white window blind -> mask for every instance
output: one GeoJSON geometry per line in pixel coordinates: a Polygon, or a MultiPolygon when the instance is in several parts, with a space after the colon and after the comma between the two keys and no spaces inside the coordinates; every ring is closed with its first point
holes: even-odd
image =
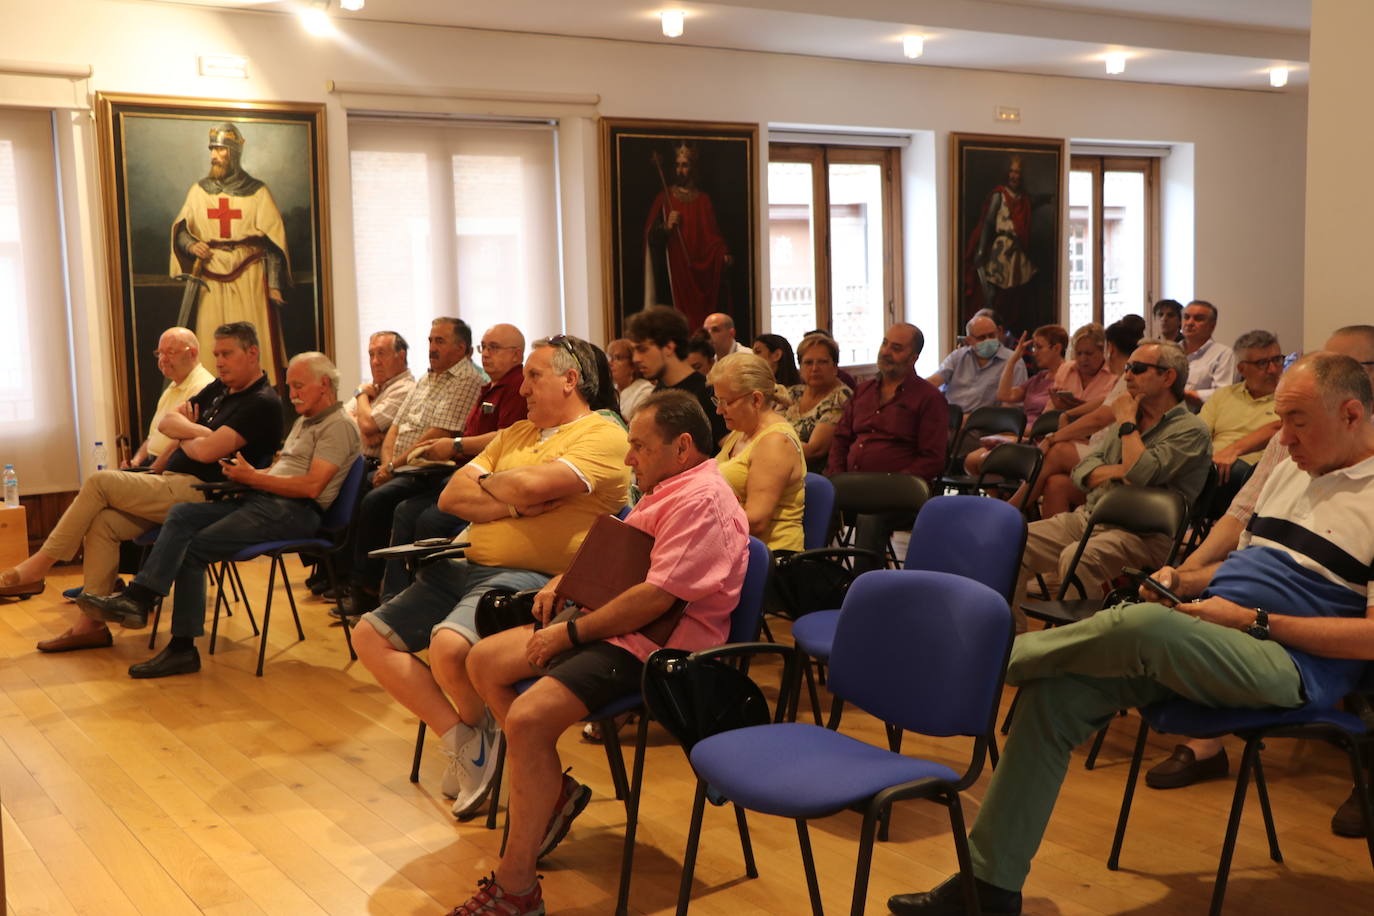
{"type": "Polygon", "coordinates": [[[0,109],[0,464],[14,463],[23,494],[73,490],[79,485],[68,319],[51,117],[47,111],[0,109]]]}
{"type": "Polygon", "coordinates": [[[475,343],[489,326],[503,322],[517,325],[529,340],[560,332],[563,328],[559,250],[559,225],[554,127],[548,124],[491,126],[469,121],[417,121],[352,117],[349,121],[356,270],[359,308],[360,360],[366,377],[366,347],[369,334],[388,328],[405,334],[416,354],[411,368],[423,371],[425,342],[432,318],[446,314],[460,317],[472,327],[475,343]]]}

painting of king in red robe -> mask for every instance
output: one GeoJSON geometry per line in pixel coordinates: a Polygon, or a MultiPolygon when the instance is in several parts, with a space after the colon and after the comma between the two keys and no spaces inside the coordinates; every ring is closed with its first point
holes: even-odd
{"type": "Polygon", "coordinates": [[[97,100],[108,245],[115,357],[112,375],[120,432],[137,440],[154,412],[163,382],[152,354],[162,331],[179,324],[190,328],[200,341],[200,361],[214,372],[213,331],[225,322],[250,321],[258,330],[261,362],[273,384],[282,385],[286,357],[306,350],[333,351],[322,104],[281,102],[259,103],[101,94],[97,100]]]}
{"type": "Polygon", "coordinates": [[[652,305],[668,305],[683,313],[693,331],[701,327],[709,314],[720,312],[733,316],[741,339],[750,339],[756,326],[754,283],[754,128],[749,125],[715,125],[680,122],[615,121],[605,126],[605,171],[609,193],[609,326],[619,333],[624,316],[652,305]]]}
{"type": "Polygon", "coordinates": [[[955,306],[953,316],[956,334],[979,309],[992,308],[1012,335],[1060,320],[1057,305],[1059,288],[1062,141],[999,137],[975,137],[955,134],[954,138],[955,236],[955,306]]]}

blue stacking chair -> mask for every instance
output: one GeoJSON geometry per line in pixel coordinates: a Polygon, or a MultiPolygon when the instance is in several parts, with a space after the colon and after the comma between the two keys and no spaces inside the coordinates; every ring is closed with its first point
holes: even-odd
{"type": "Polygon", "coordinates": [[[829,530],[835,503],[835,490],[829,479],[820,474],[810,472],[805,475],[804,488],[804,507],[802,524],[804,536],[804,549],[810,550],[824,547],[828,541],[829,530]]]}
{"type": "MultiPolygon", "coordinates": [[[[946,495],[933,498],[921,508],[912,529],[904,569],[949,572],[983,583],[1011,602],[1027,535],[1026,521],[1019,511],[1006,502],[972,495],[946,495]]],[[[802,654],[800,666],[806,675],[816,725],[821,723],[819,700],[809,659],[824,661],[830,657],[840,614],[838,610],[812,612],[795,621],[792,628],[793,641],[802,654]]],[[[833,725],[838,725],[839,698],[832,709],[833,725]]],[[[893,734],[894,750],[899,736],[893,734]]]]}
{"type": "MultiPolygon", "coordinates": [[[[922,797],[947,806],[968,901],[974,904],[974,889],[960,796],[981,774],[1015,629],[1006,596],[965,577],[944,572],[880,570],[862,574],[849,591],[838,619],[830,660],[832,691],[895,728],[940,737],[964,736],[974,739],[970,758],[962,773],[941,763],[904,756],[814,724],[785,722],[741,728],[706,737],[692,746],[688,757],[698,778],[678,902],[679,915],[688,909],[708,787],[714,801],[727,800],[742,808],[795,820],[813,913],[823,913],[806,821],[859,807],[863,814],[851,914],[863,914],[877,822],[896,801],[922,797]]],[[[747,851],[747,832],[742,815],[738,818],[747,851]]]]}
{"type": "MultiPolygon", "coordinates": [[[[244,598],[244,607],[248,615],[254,637],[260,633],[251,607],[246,600],[246,594],[236,566],[224,563],[209,566],[209,573],[217,590],[216,603],[216,613],[222,601],[227,616],[232,616],[229,599],[222,593],[226,575],[234,602],[244,598]]],[[[143,560],[155,543],[161,531],[161,525],[157,525],[134,538],[131,543],[141,548],[143,560]]],[[[164,600],[160,597],[156,600],[148,646],[151,651],[155,646],[164,600]]]]}
{"type": "MultiPolygon", "coordinates": [[[[1334,743],[1349,755],[1358,799],[1366,826],[1374,822],[1362,745],[1368,745],[1371,735],[1359,716],[1332,708],[1321,708],[1308,705],[1294,709],[1236,709],[1208,707],[1185,699],[1171,699],[1142,708],[1140,725],[1107,868],[1117,871],[1134,793],[1149,730],[1195,738],[1211,738],[1233,734],[1245,740],[1209,911],[1212,916],[1220,915],[1250,779],[1253,774],[1267,836],[1270,858],[1278,864],[1282,861],[1260,757],[1265,738],[1318,738],[1334,743]]],[[[1374,694],[1374,664],[1367,664],[1360,693],[1374,694]]],[[[1366,843],[1371,863],[1374,867],[1374,831],[1366,830],[1366,843]]]]}
{"type": "MultiPolygon", "coordinates": [[[[359,500],[366,460],[359,456],[349,470],[335,500],[323,515],[317,535],[311,538],[266,541],[246,547],[228,559],[219,579],[209,650],[213,655],[217,634],[217,628],[225,576],[238,576],[233,565],[267,555],[271,562],[261,631],[256,676],[262,677],[276,574],[279,569],[293,615],[299,639],[305,639],[283,557],[291,553],[323,561],[325,565],[334,595],[339,596],[333,563],[333,554],[342,549],[359,500]]],[[[351,661],[357,658],[351,642],[351,631],[346,622],[342,628],[351,661]]],[[[342,597],[336,597],[336,605],[342,620],[342,597]]]]}

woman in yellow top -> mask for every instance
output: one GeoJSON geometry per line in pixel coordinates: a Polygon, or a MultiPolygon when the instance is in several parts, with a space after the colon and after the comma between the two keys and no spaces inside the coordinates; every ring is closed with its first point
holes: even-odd
{"type": "Polygon", "coordinates": [[[761,539],[771,550],[800,551],[804,547],[802,526],[805,470],[802,445],[794,427],[774,408],[785,407],[790,400],[785,389],[777,385],[768,363],[754,354],[740,352],[718,359],[707,377],[714,390],[713,401],[731,431],[724,439],[716,459],[722,476],[729,483],[746,512],[751,533],[761,539]]]}

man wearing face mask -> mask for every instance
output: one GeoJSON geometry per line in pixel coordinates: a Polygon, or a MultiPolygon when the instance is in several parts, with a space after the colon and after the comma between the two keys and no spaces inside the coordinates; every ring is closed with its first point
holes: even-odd
{"type": "MultiPolygon", "coordinates": [[[[1015,358],[1015,354],[1001,343],[996,323],[987,316],[974,316],[966,326],[965,345],[955,350],[946,358],[939,371],[926,379],[929,383],[938,387],[943,386],[946,400],[958,406],[967,414],[978,407],[997,404],[996,394],[1005,363],[1015,358]]],[[[1023,363],[1014,368],[1013,387],[1023,387],[1028,377],[1023,363]]]]}

